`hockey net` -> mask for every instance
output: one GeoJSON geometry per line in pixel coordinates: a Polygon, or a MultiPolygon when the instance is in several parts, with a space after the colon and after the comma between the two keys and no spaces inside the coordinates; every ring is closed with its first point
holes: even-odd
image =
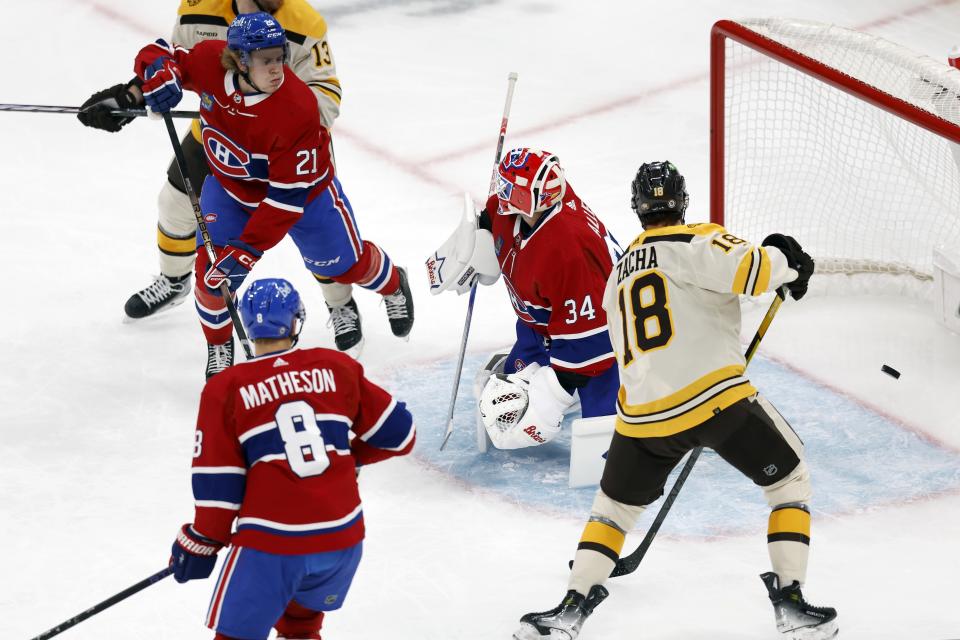
{"type": "Polygon", "coordinates": [[[818,274],[876,274],[907,275],[920,282],[931,280],[933,247],[943,244],[960,245],[960,101],[960,71],[881,38],[832,25],[783,18],[717,22],[713,27],[711,52],[711,217],[735,234],[757,241],[774,231],[792,235],[816,258],[818,274]]]}

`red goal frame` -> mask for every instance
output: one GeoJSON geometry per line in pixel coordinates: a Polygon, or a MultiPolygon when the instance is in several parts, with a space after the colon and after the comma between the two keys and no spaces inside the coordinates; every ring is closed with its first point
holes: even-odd
{"type": "Polygon", "coordinates": [[[940,136],[960,145],[960,126],[818,61],[731,20],[720,20],[714,24],[711,31],[710,92],[710,221],[723,225],[725,217],[724,206],[725,184],[725,118],[726,40],[730,39],[791,67],[940,136]]]}

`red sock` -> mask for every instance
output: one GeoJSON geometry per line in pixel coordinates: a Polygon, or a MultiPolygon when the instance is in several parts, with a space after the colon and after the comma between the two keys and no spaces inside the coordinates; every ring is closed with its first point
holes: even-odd
{"type": "Polygon", "coordinates": [[[320,631],[325,613],[308,609],[291,600],[283,614],[274,627],[277,631],[277,640],[321,640],[320,631]]]}
{"type": "Polygon", "coordinates": [[[354,284],[383,295],[389,295],[395,293],[399,288],[399,273],[388,255],[377,245],[369,241],[363,241],[363,252],[357,262],[343,274],[333,277],[334,281],[344,284],[354,284]]]}
{"type": "Polygon", "coordinates": [[[209,261],[206,252],[202,247],[198,250],[198,257],[195,264],[195,285],[194,289],[196,306],[201,326],[208,344],[223,344],[229,341],[232,331],[232,323],[225,303],[222,297],[209,291],[203,281],[203,277],[209,265],[209,261]]]}

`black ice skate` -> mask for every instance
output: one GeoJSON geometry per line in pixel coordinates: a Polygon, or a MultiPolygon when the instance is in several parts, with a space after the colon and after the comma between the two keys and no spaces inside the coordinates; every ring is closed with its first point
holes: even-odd
{"type": "Polygon", "coordinates": [[[351,297],[344,305],[334,306],[327,305],[330,315],[328,326],[333,325],[335,342],[338,351],[349,353],[353,358],[358,358],[363,345],[363,338],[361,324],[361,318],[355,301],[351,297]]]}
{"type": "Polygon", "coordinates": [[[208,380],[213,376],[221,372],[234,364],[234,341],[232,335],[227,343],[221,345],[207,344],[207,353],[206,378],[208,380]]]}
{"type": "Polygon", "coordinates": [[[601,585],[594,585],[586,597],[571,589],[558,606],[546,612],[525,614],[521,619],[521,628],[513,634],[513,640],[573,640],[578,637],[581,628],[596,606],[600,604],[610,593],[601,585]]]}
{"type": "Polygon", "coordinates": [[[167,310],[183,303],[190,290],[190,273],[179,277],[169,277],[161,273],[151,284],[131,296],[125,304],[124,310],[127,317],[133,320],[141,319],[152,315],[160,311],[167,310]]]}
{"type": "Polygon", "coordinates": [[[787,587],[780,588],[778,574],[771,572],[760,575],[766,587],[775,612],[777,628],[784,638],[791,640],[823,640],[836,638],[838,634],[837,611],[832,607],[814,607],[806,602],[796,581],[787,587]]]}
{"type": "Polygon", "coordinates": [[[393,335],[399,337],[406,338],[411,331],[414,320],[414,313],[413,300],[405,268],[398,268],[399,276],[399,288],[395,293],[383,296],[388,317],[393,335]]]}

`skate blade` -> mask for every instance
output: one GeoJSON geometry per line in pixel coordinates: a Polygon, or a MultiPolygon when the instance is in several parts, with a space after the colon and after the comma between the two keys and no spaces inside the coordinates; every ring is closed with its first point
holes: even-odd
{"type": "Polygon", "coordinates": [[[551,629],[550,634],[545,636],[540,634],[536,627],[522,621],[520,628],[512,635],[512,640],[571,640],[575,637],[564,631],[556,629],[551,629]]]}
{"type": "Polygon", "coordinates": [[[788,632],[782,635],[788,640],[831,640],[838,637],[839,632],[837,618],[833,620],[815,627],[806,627],[788,632]]]}
{"type": "Polygon", "coordinates": [[[146,316],[139,318],[133,318],[124,313],[122,319],[122,324],[135,324],[150,320],[184,303],[189,296],[184,296],[168,304],[156,311],[146,316]]]}
{"type": "Polygon", "coordinates": [[[361,340],[355,345],[349,349],[342,352],[348,355],[355,360],[359,360],[362,353],[365,342],[365,339],[361,338],[361,340]]]}

